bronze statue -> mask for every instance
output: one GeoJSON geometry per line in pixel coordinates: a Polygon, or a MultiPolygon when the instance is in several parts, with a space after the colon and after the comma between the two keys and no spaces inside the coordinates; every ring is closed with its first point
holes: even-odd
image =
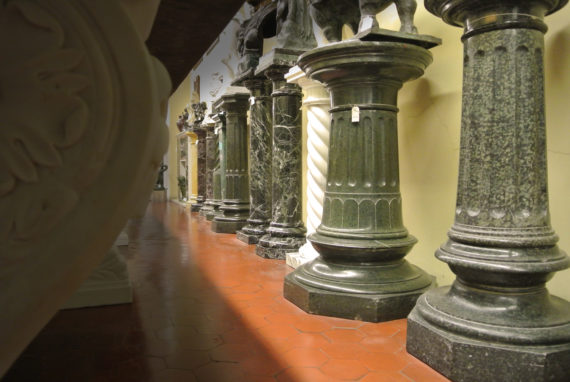
{"type": "Polygon", "coordinates": [[[341,40],[342,36],[342,27],[346,24],[350,27],[353,33],[357,33],[360,19],[360,13],[358,5],[358,0],[310,0],[310,12],[312,17],[320,28],[329,42],[336,42],[341,40]]]}
{"type": "Polygon", "coordinates": [[[311,19],[307,11],[308,3],[304,0],[277,0],[276,19],[277,47],[281,48],[307,50],[316,47],[316,42],[313,31],[311,19]]]}
{"type": "Polygon", "coordinates": [[[413,19],[417,5],[415,0],[310,0],[311,10],[311,14],[316,23],[322,30],[326,38],[331,42],[336,42],[341,40],[342,28],[344,24],[348,24],[354,33],[361,32],[373,28],[379,28],[379,24],[376,20],[376,15],[394,2],[396,6],[401,23],[400,31],[408,33],[417,33],[417,30],[413,23],[413,19]]]}
{"type": "Polygon", "coordinates": [[[377,14],[385,9],[392,3],[396,4],[397,11],[400,19],[401,25],[400,31],[408,33],[417,33],[417,28],[413,25],[413,20],[417,5],[415,0],[359,0],[359,6],[361,15],[359,27],[359,32],[372,28],[380,28],[376,19],[376,14],[377,14]]]}
{"type": "Polygon", "coordinates": [[[164,173],[168,168],[168,166],[163,163],[161,163],[158,174],[157,181],[155,185],[154,190],[159,191],[165,190],[164,183],[164,173]]]}
{"type": "Polygon", "coordinates": [[[184,131],[188,126],[187,122],[189,117],[189,114],[187,108],[185,108],[183,113],[181,114],[183,115],[179,115],[178,120],[176,123],[177,127],[180,132],[184,131]]]}

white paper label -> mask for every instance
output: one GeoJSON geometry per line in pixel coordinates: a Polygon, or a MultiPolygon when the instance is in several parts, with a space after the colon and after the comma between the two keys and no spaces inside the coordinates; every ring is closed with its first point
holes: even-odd
{"type": "Polygon", "coordinates": [[[360,110],[358,106],[354,106],[352,109],[352,122],[354,123],[359,122],[360,118],[360,110]]]}
{"type": "Polygon", "coordinates": [[[252,95],[249,99],[251,105],[254,105],[255,103],[255,97],[253,96],[252,95]]]}

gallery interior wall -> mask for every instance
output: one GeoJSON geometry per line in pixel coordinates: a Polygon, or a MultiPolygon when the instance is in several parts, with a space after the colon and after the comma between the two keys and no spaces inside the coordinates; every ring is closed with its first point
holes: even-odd
{"type": "MultiPolygon", "coordinates": [[[[450,284],[454,278],[447,265],[434,257],[434,252],[446,239],[446,233],[453,223],[457,182],[461,110],[462,59],[461,29],[449,26],[425,10],[423,3],[419,2],[415,20],[420,33],[441,37],[444,45],[432,50],[434,61],[421,79],[406,84],[399,94],[399,142],[401,189],[403,200],[404,224],[419,241],[406,259],[437,277],[438,285],[450,284]]],[[[549,30],[545,37],[546,109],[550,205],[551,223],[560,237],[559,246],[570,252],[570,5],[546,19],[549,30]]],[[[168,157],[170,170],[168,182],[170,199],[177,197],[176,152],[177,117],[187,105],[196,101],[196,77],[200,76],[200,100],[208,102],[208,106],[223,93],[231,81],[232,69],[237,67],[238,58],[235,54],[235,35],[241,22],[249,17],[251,7],[244,5],[169,100],[170,147],[168,157]]],[[[548,285],[551,292],[570,301],[570,269],[557,273],[548,285]]],[[[399,29],[399,22],[393,5],[377,17],[382,28],[399,29]]],[[[306,130],[303,132],[303,189],[306,193],[306,130]]],[[[264,51],[271,49],[273,42],[266,40],[264,51]]],[[[306,223],[306,207],[302,215],[306,223]]]]}

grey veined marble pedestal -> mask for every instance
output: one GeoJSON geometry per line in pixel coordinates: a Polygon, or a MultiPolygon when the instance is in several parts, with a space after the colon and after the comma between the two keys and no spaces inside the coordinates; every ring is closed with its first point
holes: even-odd
{"type": "Polygon", "coordinates": [[[546,149],[544,109],[543,34],[546,30],[543,17],[563,6],[567,0],[537,1],[428,0],[425,4],[427,9],[451,24],[464,27],[464,74],[459,175],[455,221],[449,233],[449,240],[436,253],[437,257],[448,264],[457,277],[452,286],[431,290],[421,297],[408,319],[407,351],[456,382],[494,381],[515,382],[570,381],[570,303],[549,294],[544,284],[556,271],[568,268],[568,258],[556,245],[558,239],[550,225],[547,186],[546,149]]]}
{"type": "Polygon", "coordinates": [[[302,122],[301,105],[302,95],[300,87],[294,84],[288,84],[284,77],[302,51],[280,48],[276,48],[269,53],[262,57],[256,73],[264,73],[271,81],[273,85],[272,97],[273,101],[273,135],[272,158],[272,215],[267,234],[261,237],[256,247],[256,254],[262,257],[272,259],[285,259],[287,252],[296,252],[306,241],[305,236],[306,230],[302,221],[302,193],[301,189],[302,177],[301,163],[302,157],[301,126],[302,122]]]}
{"type": "Polygon", "coordinates": [[[284,293],[286,298],[309,313],[376,322],[406,317],[413,307],[418,297],[432,286],[433,278],[417,267],[403,259],[417,241],[403,226],[399,182],[398,144],[397,131],[397,94],[403,83],[420,77],[432,60],[431,54],[424,46],[436,46],[440,40],[430,37],[384,31],[369,37],[380,41],[363,41],[356,39],[330,44],[313,50],[299,57],[299,65],[311,78],[325,84],[331,95],[331,124],[329,162],[321,226],[308,239],[321,256],[298,268],[285,279],[284,293]]]}
{"type": "Polygon", "coordinates": [[[250,175],[249,179],[250,199],[250,215],[247,221],[247,225],[235,234],[239,240],[248,244],[256,244],[263,235],[267,233],[267,229],[271,220],[272,197],[271,193],[272,165],[272,116],[271,82],[264,77],[256,78],[249,78],[243,81],[244,86],[251,92],[250,105],[250,175]]]}

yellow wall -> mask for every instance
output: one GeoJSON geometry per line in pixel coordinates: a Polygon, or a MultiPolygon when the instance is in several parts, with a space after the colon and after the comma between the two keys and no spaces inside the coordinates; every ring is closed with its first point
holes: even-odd
{"type": "MultiPolygon", "coordinates": [[[[178,174],[177,151],[177,141],[176,136],[179,132],[176,123],[178,121],[178,117],[188,105],[191,85],[189,76],[187,77],[169,99],[169,119],[167,122],[169,129],[169,139],[168,162],[169,169],[168,176],[169,199],[178,199],[178,187],[177,178],[178,174]]],[[[191,193],[189,189],[189,195],[191,193]]]]}
{"type": "MultiPolygon", "coordinates": [[[[438,261],[434,256],[434,252],[446,239],[446,233],[453,223],[457,182],[461,107],[462,59],[461,29],[449,26],[426,11],[420,2],[416,16],[416,23],[421,34],[429,34],[442,38],[443,45],[432,50],[434,61],[422,78],[405,85],[399,94],[399,141],[401,184],[405,225],[419,241],[408,256],[409,260],[435,276],[440,286],[451,283],[454,277],[445,263],[438,261]]],[[[548,134],[548,152],[549,184],[552,225],[559,235],[561,248],[570,250],[570,117],[570,5],[547,19],[549,30],[546,36],[546,103],[548,134]]],[[[178,114],[189,101],[190,93],[190,81],[188,77],[171,99],[170,130],[177,133],[175,122],[178,114]]],[[[558,273],[548,285],[552,293],[570,300],[570,269],[558,273]]],[[[397,29],[399,24],[395,10],[391,7],[378,17],[382,27],[397,29]]],[[[306,146],[303,151],[303,184],[306,188],[306,146]]],[[[171,190],[176,190],[176,174],[171,172],[169,177],[171,190]]],[[[173,169],[176,158],[175,150],[170,150],[169,159],[173,169]]],[[[174,134],[171,134],[171,147],[176,148],[174,134]]],[[[267,41],[267,51],[272,47],[274,41],[267,41]]],[[[305,207],[303,217],[307,219],[305,207]]]]}

